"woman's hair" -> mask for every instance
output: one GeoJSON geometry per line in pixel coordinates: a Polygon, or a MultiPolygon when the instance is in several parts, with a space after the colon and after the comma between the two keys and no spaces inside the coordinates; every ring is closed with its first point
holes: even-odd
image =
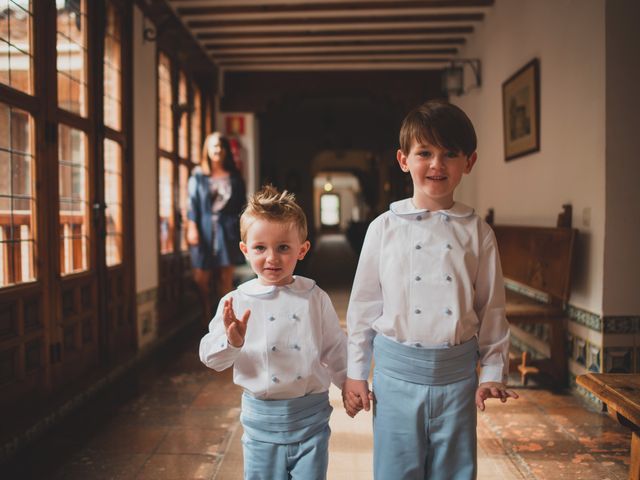
{"type": "Polygon", "coordinates": [[[442,100],[431,100],[412,110],[404,119],[401,127],[399,136],[400,148],[404,154],[408,155],[413,142],[427,143],[456,152],[462,152],[468,157],[476,151],[477,145],[476,134],[472,123],[466,114],[459,107],[442,100]]]}
{"type": "Polygon", "coordinates": [[[225,153],[222,162],[222,166],[224,170],[230,173],[238,173],[238,169],[234,159],[230,144],[229,139],[220,132],[211,132],[205,139],[203,144],[202,155],[200,165],[205,174],[211,174],[211,160],[208,153],[208,146],[210,141],[217,137],[221,146],[225,153]]]}
{"type": "Polygon", "coordinates": [[[280,192],[272,185],[266,185],[259,191],[251,196],[240,218],[240,229],[242,242],[246,241],[247,232],[250,226],[257,220],[261,219],[276,222],[288,224],[293,227],[297,228],[301,242],[307,239],[307,223],[305,214],[301,207],[296,203],[295,195],[286,191],[280,192]]]}

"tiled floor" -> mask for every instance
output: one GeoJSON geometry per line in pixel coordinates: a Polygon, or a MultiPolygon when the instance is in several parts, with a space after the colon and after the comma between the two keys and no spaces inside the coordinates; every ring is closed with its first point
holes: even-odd
{"type": "MultiPolygon", "coordinates": [[[[8,479],[209,479],[232,480],[242,478],[241,428],[238,423],[240,391],[231,381],[231,371],[217,373],[202,366],[197,358],[197,345],[201,332],[195,327],[106,391],[0,470],[0,477],[8,479]]],[[[561,395],[534,388],[519,388],[520,399],[504,405],[494,402],[478,417],[479,479],[627,479],[630,433],[605,415],[590,408],[580,399],[568,394],[561,395]]],[[[370,414],[360,414],[354,419],[348,418],[341,406],[339,391],[335,388],[330,391],[333,407],[329,479],[371,479],[371,441],[370,414]]],[[[332,284],[318,271],[319,284],[328,290],[341,317],[346,311],[348,275],[332,284]]],[[[339,259],[342,265],[349,259],[340,238],[319,245],[333,250],[328,258],[339,259]]]]}

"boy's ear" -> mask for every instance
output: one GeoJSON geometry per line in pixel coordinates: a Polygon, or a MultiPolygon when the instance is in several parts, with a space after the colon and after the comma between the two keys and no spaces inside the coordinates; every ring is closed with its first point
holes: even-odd
{"type": "Polygon", "coordinates": [[[243,254],[244,254],[246,258],[248,254],[248,249],[247,245],[243,242],[241,242],[243,241],[239,242],[239,247],[243,254]]]}
{"type": "Polygon", "coordinates": [[[303,260],[310,248],[310,243],[307,239],[301,246],[298,255],[298,260],[303,260]]]}
{"type": "Polygon", "coordinates": [[[477,160],[477,152],[473,152],[467,159],[466,161],[466,165],[464,171],[466,174],[470,173],[473,167],[477,160]]]}
{"type": "Polygon", "coordinates": [[[397,160],[399,164],[402,171],[404,172],[408,172],[409,170],[407,162],[407,156],[403,153],[401,149],[397,149],[397,160]]]}

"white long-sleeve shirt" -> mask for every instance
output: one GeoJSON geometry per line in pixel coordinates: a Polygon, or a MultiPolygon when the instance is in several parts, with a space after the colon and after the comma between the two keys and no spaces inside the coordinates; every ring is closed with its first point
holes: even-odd
{"type": "Polygon", "coordinates": [[[450,210],[430,211],[416,208],[410,198],[390,204],[390,210],[377,217],[370,225],[366,234],[351,294],[347,315],[348,333],[348,377],[361,380],[369,378],[373,338],[377,332],[403,344],[427,347],[445,347],[461,344],[474,336],[478,337],[481,369],[479,382],[505,382],[508,370],[509,329],[505,314],[505,294],[499,257],[493,230],[469,207],[457,202],[450,210]]]}
{"type": "Polygon", "coordinates": [[[254,397],[262,399],[289,399],[327,391],[331,382],[341,388],[346,376],[346,335],[340,326],[336,312],[327,294],[310,279],[294,275],[294,283],[279,287],[261,285],[257,279],[248,281],[221,299],[216,313],[209,326],[209,332],[202,338],[199,351],[201,362],[219,372],[233,365],[234,371],[234,382],[242,387],[254,397]],[[243,346],[237,349],[228,343],[222,316],[224,301],[232,296],[234,311],[239,319],[247,308],[251,313],[243,346]]]}

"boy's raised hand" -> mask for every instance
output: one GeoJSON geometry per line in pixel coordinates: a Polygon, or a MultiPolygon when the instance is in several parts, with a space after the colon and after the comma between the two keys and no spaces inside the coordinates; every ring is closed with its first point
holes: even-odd
{"type": "Polygon", "coordinates": [[[484,382],[479,385],[476,392],[475,399],[478,410],[484,411],[485,407],[484,401],[490,398],[499,398],[503,404],[510,397],[515,399],[519,398],[518,394],[512,390],[507,389],[503,383],[495,382],[484,382]]]}
{"type": "Polygon", "coordinates": [[[225,300],[223,308],[223,320],[229,344],[237,348],[242,347],[246,334],[247,324],[250,314],[250,310],[247,309],[240,320],[235,315],[233,308],[233,299],[231,296],[229,299],[225,300]]]}

